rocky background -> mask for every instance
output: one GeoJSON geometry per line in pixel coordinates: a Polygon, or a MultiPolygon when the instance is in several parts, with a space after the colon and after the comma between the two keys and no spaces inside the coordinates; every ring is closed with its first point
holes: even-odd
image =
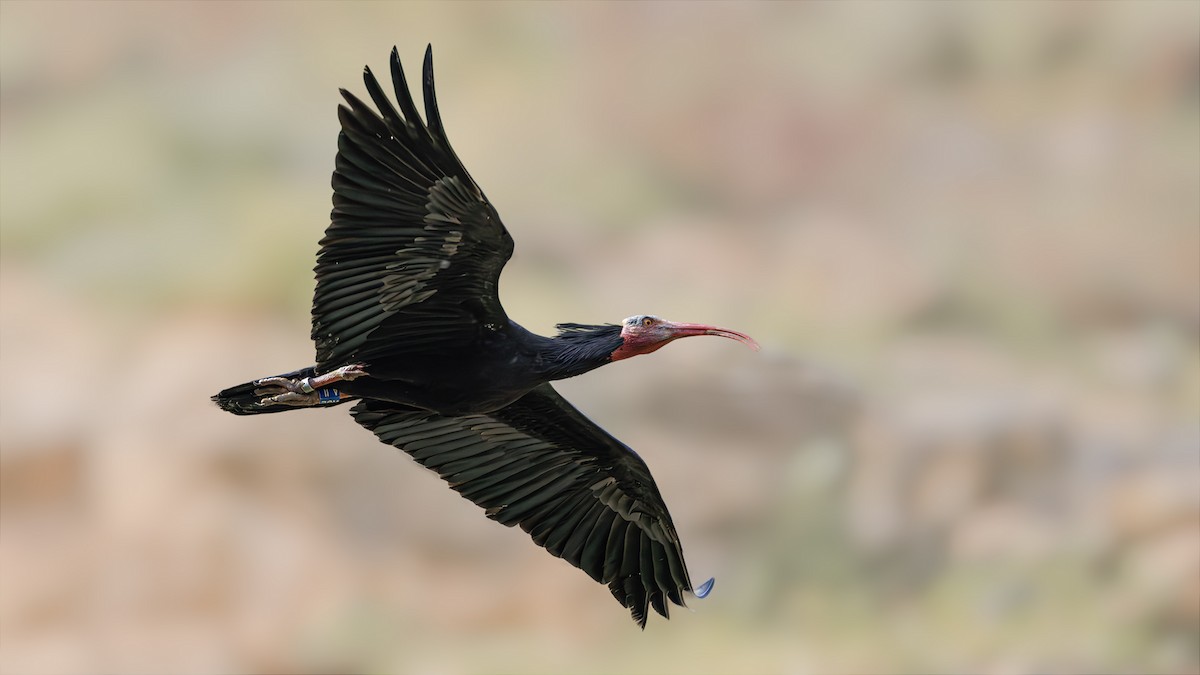
{"type": "Polygon", "coordinates": [[[337,671],[460,673],[1200,672],[1200,3],[526,4],[5,3],[0,15],[0,673],[185,673],[337,671]],[[434,43],[442,114],[457,150],[518,241],[501,289],[510,315],[543,333],[557,321],[604,322],[643,312],[743,329],[765,346],[759,355],[724,340],[693,341],[562,384],[566,396],[645,456],[672,508],[696,578],[718,577],[713,596],[639,632],[603,588],[482,515],[402,454],[377,443],[341,410],[235,419],[207,401],[220,387],[310,364],[307,318],[315,244],[327,222],[339,86],[361,93],[361,66],[384,72],[393,44],[414,73],[427,41],[434,43]]]}

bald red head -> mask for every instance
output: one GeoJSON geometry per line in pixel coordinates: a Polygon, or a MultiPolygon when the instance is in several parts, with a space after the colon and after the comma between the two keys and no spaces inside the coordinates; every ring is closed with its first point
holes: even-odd
{"type": "Polygon", "coordinates": [[[740,341],[758,351],[759,346],[753,339],[743,333],[709,325],[671,322],[652,315],[640,315],[625,319],[622,324],[621,336],[624,342],[611,355],[613,361],[653,352],[675,339],[692,336],[711,335],[724,337],[740,341]]]}

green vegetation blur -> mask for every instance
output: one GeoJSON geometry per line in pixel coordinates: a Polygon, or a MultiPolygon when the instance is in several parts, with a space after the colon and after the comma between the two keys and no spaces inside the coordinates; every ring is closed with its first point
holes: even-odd
{"type": "Polygon", "coordinates": [[[1197,673],[1200,663],[1200,3],[445,3],[47,3],[3,1],[0,18],[0,672],[811,673],[1197,673]],[[236,419],[207,400],[219,388],[311,364],[308,317],[316,243],[328,221],[340,86],[362,95],[362,66],[384,74],[394,44],[412,76],[428,41],[433,43],[441,113],[457,152],[499,211],[518,244],[500,289],[510,316],[544,335],[558,322],[610,323],[640,312],[743,329],[764,345],[758,355],[725,340],[692,340],[561,384],[565,396],[646,458],[675,517],[694,578],[717,577],[713,595],[639,631],[601,585],[484,516],[430,473],[354,424],[342,409],[236,419]]]}

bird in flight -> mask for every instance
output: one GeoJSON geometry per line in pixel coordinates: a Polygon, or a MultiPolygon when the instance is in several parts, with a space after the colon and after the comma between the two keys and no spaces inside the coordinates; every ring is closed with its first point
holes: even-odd
{"type": "Polygon", "coordinates": [[[653,351],[678,338],[712,334],[759,347],[744,333],[708,325],[670,322],[652,315],[637,315],[612,325],[559,324],[554,338],[534,334],[507,317],[497,294],[498,276],[513,252],[513,240],[496,212],[453,151],[445,134],[435,98],[431,48],[427,48],[423,66],[424,122],[413,103],[396,48],[391,52],[390,69],[398,111],[368,67],[363,80],[374,108],[343,88],[331,218],[317,257],[311,336],[316,346],[316,365],[227,388],[211,398],[224,410],[241,415],[330,407],[354,400],[351,416],[383,441],[406,452],[499,523],[524,529],[538,545],[604,584],[643,629],[651,608],[669,619],[669,603],[684,607],[686,593],[704,598],[713,582],[692,586],[677,531],[647,465],[634,451],[592,422],[558,394],[549,382],[579,375],[609,363],[653,351]]]}

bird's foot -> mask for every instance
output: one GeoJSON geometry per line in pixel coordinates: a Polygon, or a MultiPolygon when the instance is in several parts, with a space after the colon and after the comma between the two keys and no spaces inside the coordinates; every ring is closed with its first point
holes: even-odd
{"type": "Polygon", "coordinates": [[[341,381],[351,381],[368,374],[362,364],[351,364],[318,376],[297,379],[277,376],[265,378],[256,381],[255,394],[263,397],[260,401],[260,405],[280,404],[304,407],[336,402],[348,398],[329,386],[341,381]]]}
{"type": "Polygon", "coordinates": [[[292,405],[301,407],[315,405],[320,401],[317,392],[310,386],[306,392],[302,387],[305,379],[295,379],[283,377],[268,377],[256,381],[255,395],[262,397],[258,404],[265,406],[276,404],[292,405]]]}

